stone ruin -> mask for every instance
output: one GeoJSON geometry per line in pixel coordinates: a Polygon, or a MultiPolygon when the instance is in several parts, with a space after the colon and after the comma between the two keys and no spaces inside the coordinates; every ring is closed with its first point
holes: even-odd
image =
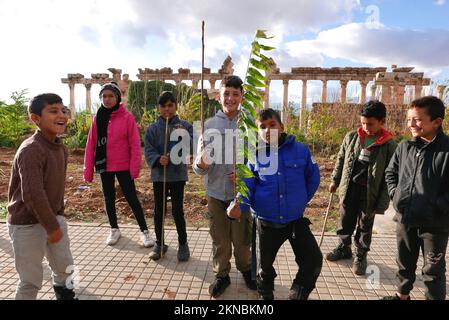
{"type": "MultiPolygon", "coordinates": [[[[294,67],[288,72],[281,72],[273,60],[272,70],[267,73],[266,89],[264,95],[264,107],[269,107],[269,90],[271,81],[279,80],[283,81],[283,100],[282,105],[284,111],[288,109],[288,99],[289,81],[296,80],[302,80],[300,110],[300,126],[302,122],[302,116],[306,106],[308,89],[307,85],[308,81],[317,80],[322,82],[321,103],[328,103],[327,90],[328,81],[340,81],[339,100],[342,104],[347,102],[347,86],[349,81],[355,81],[360,83],[361,91],[359,103],[367,102],[367,87],[370,91],[370,97],[377,97],[386,104],[403,104],[406,86],[414,86],[414,93],[413,98],[418,98],[422,96],[423,88],[430,85],[431,81],[429,78],[424,78],[424,74],[412,72],[414,67],[398,67],[393,65],[390,72],[386,67],[369,68],[365,67],[322,68],[318,67],[294,67]],[[380,96],[376,95],[380,91],[380,96]]],[[[91,88],[92,84],[102,85],[113,80],[117,82],[122,91],[122,99],[126,104],[130,82],[128,73],[123,75],[120,69],[111,68],[107,69],[112,73],[112,77],[106,73],[91,74],[91,79],[86,78],[81,74],[68,74],[67,78],[61,79],[62,83],[68,84],[70,91],[70,112],[75,115],[75,84],[83,84],[86,89],[86,111],[91,113],[91,88]]],[[[191,81],[193,88],[199,89],[201,80],[201,73],[195,73],[186,68],[179,68],[177,74],[170,68],[165,67],[161,69],[138,68],[137,78],[142,81],[156,80],[161,81],[173,81],[178,87],[184,81],[191,81]]],[[[210,68],[204,68],[203,80],[209,82],[210,86],[208,93],[211,98],[217,95],[216,81],[220,81],[225,77],[234,73],[232,58],[228,56],[224,61],[222,67],[214,74],[210,68]]],[[[438,86],[438,94],[441,99],[446,86],[438,86]]]]}

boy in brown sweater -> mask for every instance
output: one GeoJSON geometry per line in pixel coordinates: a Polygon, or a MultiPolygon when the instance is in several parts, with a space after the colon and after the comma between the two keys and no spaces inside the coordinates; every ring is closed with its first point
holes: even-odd
{"type": "Polygon", "coordinates": [[[19,280],[16,293],[16,300],[34,300],[42,286],[43,276],[42,262],[45,255],[51,268],[54,288],[57,300],[73,300],[75,296],[70,276],[73,270],[73,259],[71,254],[66,222],[64,216],[64,193],[68,151],[58,136],[65,131],[68,119],[66,109],[58,95],[54,94],[42,94],[34,97],[28,109],[30,118],[38,127],[34,135],[24,141],[19,148],[14,159],[9,187],[8,202],[8,229],[12,242],[14,253],[16,269],[19,275],[19,280]]]}

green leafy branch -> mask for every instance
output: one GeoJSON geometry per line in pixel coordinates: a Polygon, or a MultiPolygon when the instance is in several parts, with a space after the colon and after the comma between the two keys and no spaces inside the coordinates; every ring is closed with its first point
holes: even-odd
{"type": "MultiPolygon", "coordinates": [[[[255,160],[254,155],[250,150],[255,150],[257,145],[257,128],[255,121],[257,114],[257,110],[263,109],[264,98],[260,92],[266,88],[266,83],[268,79],[266,75],[267,71],[271,70],[273,63],[273,59],[267,56],[267,52],[274,50],[275,48],[261,43],[261,41],[272,39],[273,37],[268,36],[266,30],[257,30],[252,46],[245,78],[245,82],[243,86],[245,91],[239,117],[238,125],[239,135],[244,138],[243,149],[243,157],[253,164],[255,160]]],[[[253,176],[251,170],[244,164],[235,164],[236,180],[235,192],[239,194],[239,201],[243,201],[242,197],[248,197],[249,190],[243,180],[245,178],[249,178],[253,176]]]]}

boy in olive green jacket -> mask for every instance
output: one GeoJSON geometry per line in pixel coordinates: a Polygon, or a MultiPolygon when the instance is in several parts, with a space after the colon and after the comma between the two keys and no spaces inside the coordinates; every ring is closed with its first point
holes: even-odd
{"type": "Polygon", "coordinates": [[[378,101],[370,101],[362,107],[360,116],[362,126],[357,130],[353,130],[347,134],[340,148],[332,177],[332,182],[328,189],[332,194],[339,188],[340,206],[340,225],[337,231],[341,243],[332,251],[325,256],[328,261],[333,261],[352,258],[351,241],[352,234],[356,228],[354,240],[356,249],[356,257],[353,264],[353,272],[358,275],[364,275],[367,267],[367,253],[370,247],[375,214],[383,214],[389,206],[389,198],[385,178],[385,170],[395,150],[397,145],[393,139],[393,135],[383,128],[386,116],[386,108],[384,104],[378,101]]]}

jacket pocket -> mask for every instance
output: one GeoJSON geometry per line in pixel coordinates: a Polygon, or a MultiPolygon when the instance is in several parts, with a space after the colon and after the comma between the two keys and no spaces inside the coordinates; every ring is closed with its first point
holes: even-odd
{"type": "Polygon", "coordinates": [[[304,159],[290,159],[284,161],[285,167],[289,170],[295,170],[304,169],[304,168],[306,165],[306,160],[304,159]]]}

